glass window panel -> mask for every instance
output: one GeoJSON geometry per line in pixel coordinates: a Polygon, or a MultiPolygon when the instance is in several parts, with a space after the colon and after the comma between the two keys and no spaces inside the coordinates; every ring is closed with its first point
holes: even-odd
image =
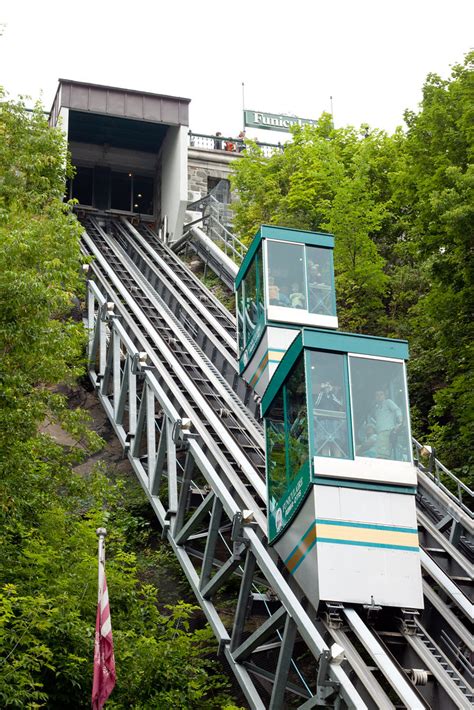
{"type": "Polygon", "coordinates": [[[257,274],[256,263],[254,259],[244,279],[245,305],[245,341],[247,345],[250,341],[255,330],[258,321],[257,300],[257,287],[256,282],[257,274]]]}
{"type": "Polygon", "coordinates": [[[135,175],[133,181],[133,212],[142,214],[153,215],[153,178],[140,176],[135,175]]]}
{"type": "Polygon", "coordinates": [[[310,359],[315,455],[320,456],[339,458],[350,458],[350,450],[348,430],[348,411],[344,367],[344,355],[312,351],[310,359]]]}
{"type": "Polygon", "coordinates": [[[283,395],[281,391],[275,399],[266,417],[267,470],[269,494],[269,503],[270,511],[273,512],[279,500],[282,496],[286,488],[286,462],[285,439],[285,429],[283,399],[283,395]]]}
{"type": "Polygon", "coordinates": [[[333,316],[336,316],[334,287],[333,276],[333,269],[332,250],[313,246],[306,246],[308,289],[309,312],[333,316]]]}
{"type": "Polygon", "coordinates": [[[308,458],[308,426],[306,393],[303,357],[301,357],[286,385],[287,407],[288,449],[288,458],[289,468],[288,475],[289,481],[293,480],[297,475],[308,458]]]}
{"type": "Polygon", "coordinates": [[[258,319],[264,321],[264,293],[263,268],[262,251],[261,246],[258,251],[256,256],[257,266],[257,299],[258,319]]]}
{"type": "Polygon", "coordinates": [[[307,309],[307,305],[305,281],[304,246],[300,244],[293,244],[268,240],[268,289],[270,305],[276,305],[301,309],[307,309]]]}
{"type": "Polygon", "coordinates": [[[407,411],[407,394],[404,368],[403,363],[364,358],[350,357],[351,393],[356,456],[406,461],[411,461],[411,452],[407,411]]]}
{"type": "Polygon", "coordinates": [[[239,287],[237,294],[237,310],[238,336],[238,340],[239,354],[243,350],[245,345],[244,334],[244,295],[243,280],[239,287]]]}

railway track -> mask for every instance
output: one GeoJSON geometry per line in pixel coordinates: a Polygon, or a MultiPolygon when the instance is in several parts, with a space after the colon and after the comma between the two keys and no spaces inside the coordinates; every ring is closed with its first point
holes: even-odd
{"type": "MultiPolygon", "coordinates": [[[[192,421],[207,456],[241,508],[254,511],[259,540],[264,543],[266,527],[263,434],[261,426],[246,405],[256,410],[255,401],[238,376],[235,359],[235,321],[148,227],[141,227],[139,232],[123,221],[89,218],[84,222],[83,253],[94,257],[92,269],[101,289],[114,304],[119,317],[130,336],[148,356],[149,365],[157,375],[166,395],[176,408],[180,418],[192,421]]],[[[420,468],[421,493],[432,507],[419,505],[419,519],[424,575],[424,588],[427,608],[421,620],[409,614],[395,623],[387,623],[386,614],[364,621],[351,609],[341,609],[339,621],[316,621],[327,638],[344,641],[348,659],[362,686],[381,707],[434,707],[435,693],[453,707],[469,707],[472,699],[469,681],[472,677],[472,649],[471,638],[472,608],[468,597],[472,589],[472,565],[469,558],[472,527],[468,514],[440,490],[434,490],[428,476],[420,468]],[[455,545],[446,534],[448,514],[452,518],[454,509],[456,537],[468,541],[463,545],[455,545]],[[418,662],[420,672],[404,690],[401,685],[418,662]],[[426,682],[431,692],[420,693],[414,683],[426,682]],[[391,698],[396,687],[400,695],[393,705],[391,698]],[[372,661],[367,663],[363,656],[372,654],[372,661]],[[428,635],[425,618],[430,622],[428,635]],[[360,643],[366,650],[361,656],[360,643]]],[[[179,475],[186,476],[183,465],[179,475]]]]}

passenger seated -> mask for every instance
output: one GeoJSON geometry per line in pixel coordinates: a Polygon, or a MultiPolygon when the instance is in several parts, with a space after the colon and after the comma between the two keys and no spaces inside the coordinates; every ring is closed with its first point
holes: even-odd
{"type": "Polygon", "coordinates": [[[305,306],[305,295],[299,289],[299,283],[292,283],[292,293],[290,293],[290,302],[292,308],[296,308],[303,309],[305,306]]]}

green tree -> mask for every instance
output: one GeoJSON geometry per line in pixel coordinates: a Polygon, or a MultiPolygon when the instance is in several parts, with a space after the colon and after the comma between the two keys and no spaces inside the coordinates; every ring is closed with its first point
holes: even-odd
{"type": "Polygon", "coordinates": [[[240,198],[235,209],[235,227],[243,239],[249,241],[262,223],[275,224],[314,231],[331,231],[336,235],[335,266],[339,318],[342,327],[365,333],[372,329],[384,319],[384,299],[389,281],[384,271],[385,261],[376,241],[386,219],[389,207],[387,168],[390,154],[394,149],[392,140],[384,133],[377,131],[360,133],[351,128],[334,130],[329,115],[324,113],[316,127],[293,128],[293,141],[285,146],[284,150],[266,159],[256,144],[251,144],[243,159],[237,162],[233,182],[240,198]]]}
{"type": "Polygon", "coordinates": [[[221,708],[228,702],[227,683],[209,654],[215,653],[209,628],[198,628],[194,607],[181,602],[159,612],[157,588],[143,582],[155,564],[166,566],[166,556],[148,549],[145,523],[125,482],[108,476],[100,469],[81,476],[74,468],[101,445],[99,438],[88,430],[85,413],[70,410],[64,396],[54,393],[54,386],[72,383],[83,370],[85,336],[82,326],[70,317],[73,295],[82,296],[81,274],[80,229],[69,205],[63,203],[64,181],[68,168],[64,134],[48,126],[39,104],[30,114],[21,103],[9,102],[2,96],[0,115],[0,707],[5,708],[85,708],[90,706],[97,589],[96,527],[107,525],[107,576],[116,648],[118,681],[109,705],[116,708],[221,708]],[[62,425],[79,445],[61,446],[41,431],[46,421],[62,425]]]}
{"type": "Polygon", "coordinates": [[[449,80],[433,74],[429,75],[423,89],[423,98],[418,113],[406,112],[407,132],[404,166],[397,178],[396,198],[403,215],[407,238],[423,273],[425,288],[418,301],[409,312],[415,359],[412,377],[414,397],[424,429],[451,466],[463,467],[473,463],[474,399],[473,385],[474,357],[473,335],[474,289],[474,167],[473,162],[474,140],[474,52],[467,55],[463,64],[454,66],[449,80]]]}

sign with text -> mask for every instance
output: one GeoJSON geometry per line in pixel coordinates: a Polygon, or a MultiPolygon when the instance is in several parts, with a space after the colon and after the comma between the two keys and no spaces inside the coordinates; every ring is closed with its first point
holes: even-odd
{"type": "Polygon", "coordinates": [[[269,542],[272,542],[283,533],[286,528],[293,519],[301,506],[311,485],[311,476],[309,463],[307,459],[299,471],[287,484],[283,492],[278,501],[271,497],[269,498],[268,507],[268,534],[269,542]]]}
{"type": "Polygon", "coordinates": [[[316,125],[318,121],[311,119],[307,119],[291,116],[268,113],[250,110],[244,110],[244,126],[249,127],[285,132],[289,133],[289,128],[293,125],[316,125]]]}

